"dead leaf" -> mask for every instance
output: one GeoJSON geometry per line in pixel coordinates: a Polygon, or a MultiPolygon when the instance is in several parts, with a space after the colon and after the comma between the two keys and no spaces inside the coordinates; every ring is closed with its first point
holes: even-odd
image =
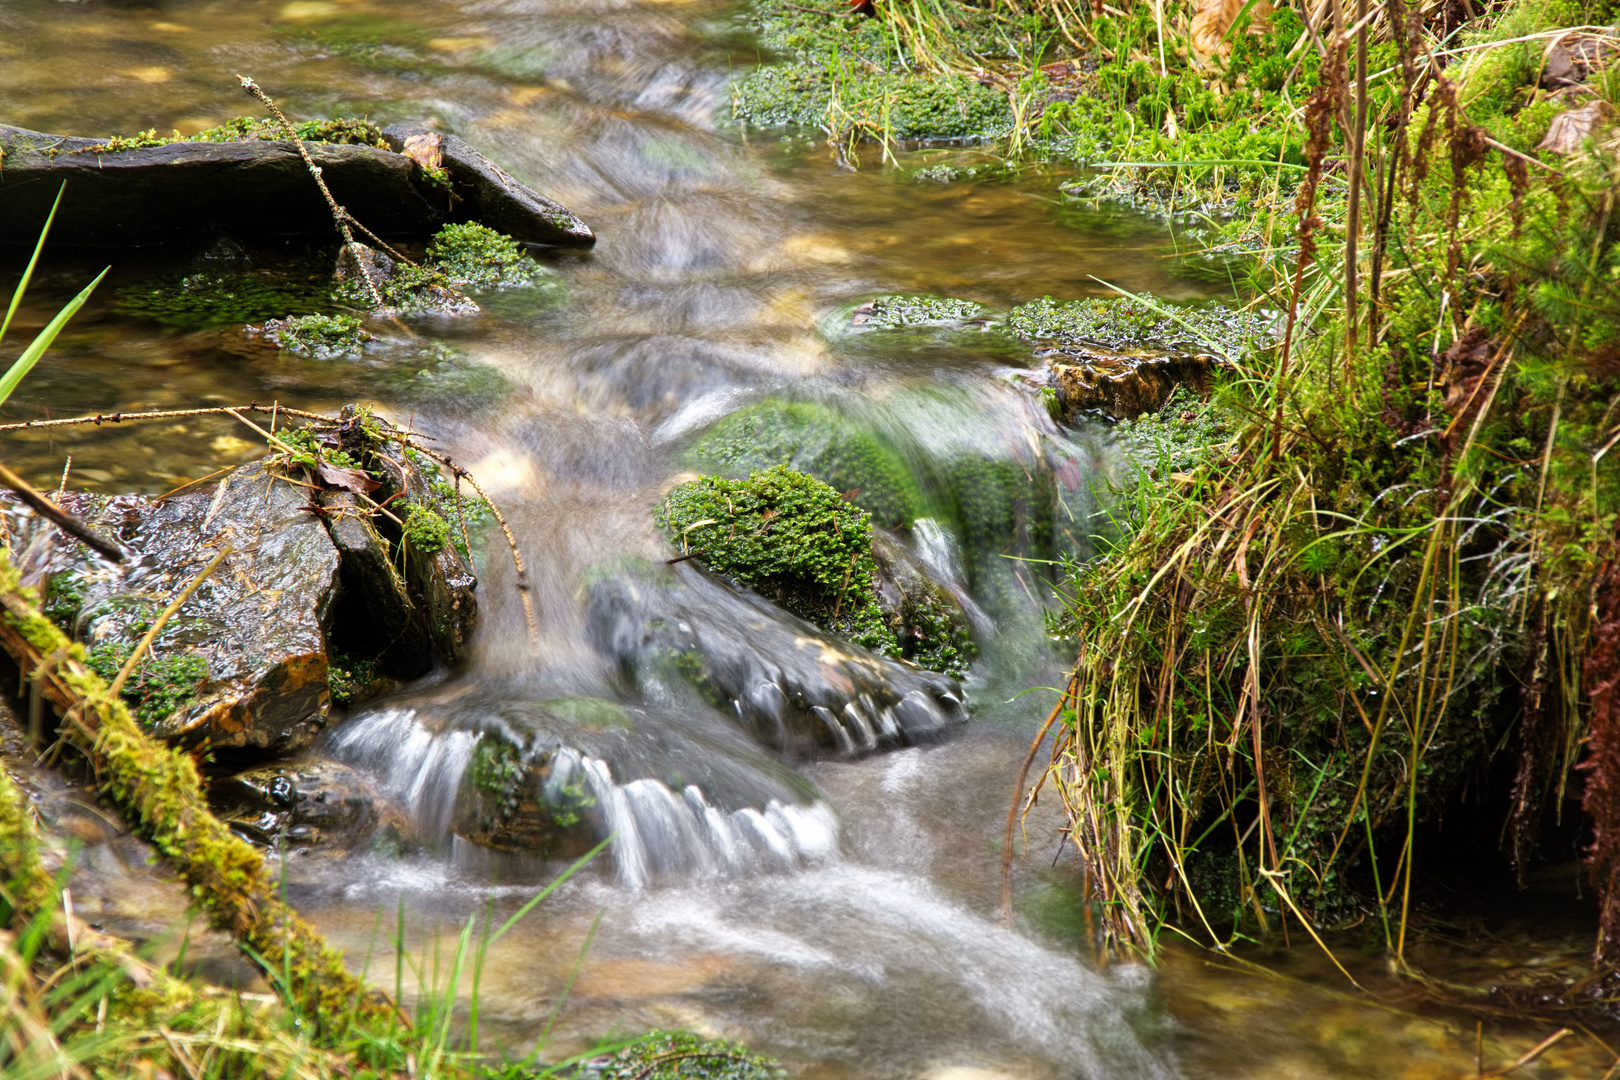
{"type": "Polygon", "coordinates": [[[408,137],[405,141],[402,153],[416,161],[426,168],[442,168],[442,135],[435,133],[422,133],[408,137]]]}
{"type": "Polygon", "coordinates": [[[1566,86],[1578,82],[1584,76],[1584,72],[1578,72],[1575,59],[1563,43],[1562,39],[1555,39],[1548,44],[1543,57],[1542,85],[1551,88],[1566,86]]]}
{"type": "Polygon", "coordinates": [[[380,487],[380,483],[368,475],[364,470],[335,466],[323,461],[318,464],[318,470],[321,480],[331,486],[359,494],[366,494],[380,487]]]}
{"type": "MultiPolygon", "coordinates": [[[[1189,39],[1194,50],[1202,57],[1214,55],[1228,56],[1232,49],[1232,43],[1226,36],[1229,29],[1244,7],[1245,0],[1199,0],[1189,30],[1189,39]]],[[[1267,27],[1267,20],[1273,9],[1268,0],[1257,0],[1249,11],[1250,19],[1249,32],[1255,34],[1263,33],[1267,27]]]]}
{"type": "Polygon", "coordinates": [[[1614,113],[1614,108],[1602,99],[1594,99],[1585,106],[1562,113],[1554,118],[1545,137],[1538,145],[1538,149],[1548,150],[1561,155],[1569,155],[1578,152],[1586,140],[1594,135],[1614,113]]]}

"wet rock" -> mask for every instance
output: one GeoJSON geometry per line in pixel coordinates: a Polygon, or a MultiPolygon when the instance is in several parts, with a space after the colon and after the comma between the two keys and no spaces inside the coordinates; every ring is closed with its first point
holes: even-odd
{"type": "Polygon", "coordinates": [[[30,519],[19,563],[27,581],[50,578],[46,593],[71,592],[75,624],[96,659],[98,653],[117,664],[161,608],[227,544],[233,551],[200,587],[151,648],[151,665],[183,658],[200,663],[201,677],[191,694],[175,694],[176,687],[155,688],[150,711],[143,702],[136,710],[157,735],[177,745],[227,752],[285,752],[307,744],[325,724],[328,693],[324,631],[337,577],[338,555],[321,520],[307,510],[307,490],[271,475],[260,462],[235,470],[217,487],[159,502],[129,495],[111,499],[72,493],[62,503],[123,543],[130,557],[120,566],[104,563],[30,519]]]}
{"type": "Polygon", "coordinates": [[[1115,420],[1131,419],[1162,407],[1179,385],[1201,390],[1222,361],[1213,355],[1066,349],[1046,354],[1051,388],[1054,392],[1059,419],[1069,424],[1086,415],[1102,415],[1115,420]]]}
{"type": "Polygon", "coordinates": [[[340,559],[342,588],[346,602],[340,606],[333,635],[341,639],[348,653],[376,658],[382,672],[396,679],[410,679],[425,673],[432,666],[432,643],[399,572],[394,567],[391,545],[380,536],[372,518],[363,512],[355,495],[347,492],[332,492],[321,495],[327,528],[340,559]]]}
{"type": "Polygon", "coordinates": [[[924,668],[961,677],[978,654],[966,606],[972,601],[940,583],[927,565],[911,554],[897,537],[881,529],[873,529],[872,552],[875,567],[874,584],[879,606],[895,633],[902,657],[924,668]]]}
{"type": "MultiPolygon", "coordinates": [[[[225,142],[176,142],[154,147],[104,151],[105,140],[53,135],[0,125],[0,243],[33,243],[63,180],[70,181],[52,230],[54,242],[103,246],[192,242],[221,231],[258,239],[299,236],[329,239],[335,234],[331,213],[292,142],[255,139],[225,142]]],[[[461,139],[446,135],[443,168],[461,201],[451,200],[412,156],[368,145],[304,143],[336,200],[373,231],[385,235],[422,235],[449,221],[481,220],[520,239],[565,246],[591,246],[595,236],[575,215],[511,178],[461,139]]]]}
{"type": "Polygon", "coordinates": [[[319,847],[328,850],[349,850],[368,846],[380,835],[389,843],[410,837],[409,820],[375,790],[367,776],[343,764],[326,761],[303,761],[262,765],[213,782],[209,791],[210,803],[222,820],[252,843],[274,848],[281,846],[319,847]]]}
{"type": "Polygon", "coordinates": [[[395,149],[423,155],[437,154],[452,181],[458,203],[455,220],[474,220],[524,241],[568,247],[590,247],[596,242],[593,232],[570,211],[516,180],[461,138],[402,123],[384,129],[383,134],[395,149]]]}
{"type": "Polygon", "coordinates": [[[836,639],[752,593],[731,588],[687,562],[665,572],[652,568],[603,576],[588,589],[587,616],[592,642],[644,683],[683,684],[733,716],[760,742],[792,757],[825,753],[857,754],[888,746],[922,743],[942,737],[966,718],[962,690],[952,678],[903,664],[836,639]]]}
{"type": "Polygon", "coordinates": [[[827,854],[836,842],[836,827],[811,784],[760,748],[730,717],[685,694],[637,705],[582,695],[528,700],[521,688],[488,686],[448,693],[433,691],[351,719],[332,734],[328,746],[336,756],[378,777],[384,789],[408,807],[421,837],[458,837],[495,850],[563,857],[581,852],[614,834],[613,857],[625,882],[635,885],[666,873],[682,876],[788,865],[827,854]]]}
{"type": "Polygon", "coordinates": [[[216,485],[166,500],[69,494],[61,502],[130,553],[122,565],[106,562],[11,502],[0,503],[24,581],[42,586],[46,614],[86,644],[91,665],[110,680],[159,612],[223,547],[233,550],[166,626],[123,690],[134,714],[156,735],[185,748],[204,747],[234,760],[291,752],[307,745],[325,725],[335,679],[347,703],[426,673],[438,658],[458,662],[477,620],[476,579],[435,510],[446,500],[406,454],[391,458],[377,419],[358,412],[346,424],[317,436],[284,428],[282,435],[313,453],[321,438],[351,445],[356,462],[365,452],[375,474],[320,459],[295,481],[278,476],[265,461],[242,466],[216,485]],[[364,513],[358,491],[369,490],[414,520],[436,519],[442,546],[431,550],[408,541],[398,521],[364,513]]]}

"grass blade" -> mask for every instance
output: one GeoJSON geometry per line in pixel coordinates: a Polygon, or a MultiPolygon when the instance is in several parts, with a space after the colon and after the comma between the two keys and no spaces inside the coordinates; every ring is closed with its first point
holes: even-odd
{"type": "Polygon", "coordinates": [[[25,293],[30,281],[65,189],[66,180],[64,180],[41,232],[33,253],[14,294],[4,320],[0,324],[0,343],[4,340],[5,334],[25,293]]]}
{"type": "Polygon", "coordinates": [[[0,379],[0,405],[4,404],[24,376],[28,373],[54,340],[68,320],[80,309],[108,271],[108,267],[57,314],[23,352],[0,379]]]}

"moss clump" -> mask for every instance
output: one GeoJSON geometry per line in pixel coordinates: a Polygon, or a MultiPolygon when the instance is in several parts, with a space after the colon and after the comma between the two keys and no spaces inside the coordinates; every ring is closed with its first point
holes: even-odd
{"type": "Polygon", "coordinates": [[[502,738],[484,737],[476,745],[468,767],[467,780],[484,796],[482,804],[485,812],[494,818],[494,824],[504,824],[516,813],[523,799],[523,789],[528,776],[518,749],[502,738]]]}
{"type": "Polygon", "coordinates": [[[474,551],[469,546],[469,541],[475,543],[495,520],[489,504],[472,492],[444,479],[440,464],[412,448],[406,448],[405,455],[428,482],[429,500],[423,506],[447,525],[449,541],[469,564],[474,562],[474,551]]]}
{"type": "Polygon", "coordinates": [[[916,326],[937,327],[958,325],[981,316],[985,310],[982,305],[966,300],[928,295],[887,295],[874,298],[857,308],[852,320],[854,324],[870,330],[892,330],[916,326]]]}
{"type": "MultiPolygon", "coordinates": [[[[139,721],[148,728],[196,700],[197,692],[209,675],[207,662],[194,655],[154,657],[148,652],[122,688],[121,695],[139,721]]],[[[133,646],[124,642],[108,642],[89,649],[85,659],[92,670],[110,683],[132,653],[133,646]]]]}
{"type": "Polygon", "coordinates": [[[978,656],[978,650],[961,611],[937,597],[930,595],[907,603],[904,609],[902,626],[898,632],[899,656],[925,669],[940,672],[959,679],[965,676],[968,668],[978,656]]]}
{"type": "Polygon", "coordinates": [[[1123,298],[1056,301],[1049,296],[1014,307],[1004,323],[1009,331],[1025,340],[1072,345],[1088,344],[1109,349],[1149,348],[1166,350],[1185,349],[1203,351],[1214,349],[1228,356],[1237,356],[1252,346],[1256,339],[1269,339],[1272,319],[1249,311],[1236,311],[1217,304],[1182,307],[1123,298]]]}
{"type": "Polygon", "coordinates": [[[429,556],[436,554],[449,544],[451,530],[447,521],[437,511],[419,503],[413,503],[408,509],[403,525],[403,536],[406,547],[419,554],[429,556]]]}
{"type": "Polygon", "coordinates": [[[381,672],[376,658],[359,659],[342,654],[333,653],[328,656],[328,681],[333,705],[348,708],[376,694],[386,687],[395,684],[381,672]]]}
{"type": "Polygon", "coordinates": [[[779,465],[738,481],[710,475],[674,488],[657,512],[657,521],[680,551],[697,553],[709,567],[758,592],[805,619],[871,649],[892,654],[899,649],[893,633],[885,622],[874,595],[870,515],[843,500],[836,490],[810,476],[779,465]]]}
{"type": "Polygon", "coordinates": [[[1005,96],[961,74],[941,76],[896,70],[877,72],[852,65],[845,76],[822,65],[804,63],[758,69],[735,90],[733,114],[737,120],[760,127],[796,126],[819,127],[826,124],[830,115],[841,116],[873,135],[887,130],[893,138],[923,141],[984,139],[1004,135],[1011,129],[1013,117],[1005,96]]]}
{"type": "MultiPolygon", "coordinates": [[[[773,1060],[751,1053],[741,1044],[720,1040],[711,1040],[686,1031],[654,1031],[619,1051],[605,1062],[593,1061],[572,1074],[574,1080],[775,1080],[787,1074],[773,1060]]],[[[518,1080],[509,1074],[497,1080],[518,1080]]]]}
{"type": "Polygon", "coordinates": [[[329,266],[300,265],[284,270],[263,270],[224,274],[202,272],[158,278],[118,290],[115,306],[120,312],[180,329],[202,329],[285,317],[331,313],[337,303],[329,266]]]}
{"type": "Polygon", "coordinates": [[[477,289],[519,286],[529,284],[547,273],[527,253],[522,244],[511,237],[479,224],[471,222],[444,226],[427,246],[428,261],[455,284],[477,289]]]}
{"type": "MultiPolygon", "coordinates": [[[[131,136],[114,135],[102,143],[69,152],[102,154],[188,142],[285,141],[288,137],[285,130],[277,121],[266,118],[242,116],[192,135],[183,135],[177,131],[161,137],[154,128],[131,136]]],[[[389,150],[389,145],[378,127],[366,120],[354,118],[298,122],[292,125],[298,139],[305,142],[347,145],[366,145],[389,150]]]]}
{"type": "Polygon", "coordinates": [[[291,352],[323,359],[361,356],[366,343],[374,339],[363,327],[359,318],[343,315],[308,315],[267,320],[263,326],[264,338],[291,352]]]}
{"type": "Polygon", "coordinates": [[[806,402],[770,401],[737,411],[713,427],[688,453],[694,468],[710,469],[736,476],[781,464],[812,476],[844,494],[849,501],[870,513],[875,524],[887,528],[906,527],[924,510],[921,489],[901,458],[879,439],[824,404],[806,402]]]}

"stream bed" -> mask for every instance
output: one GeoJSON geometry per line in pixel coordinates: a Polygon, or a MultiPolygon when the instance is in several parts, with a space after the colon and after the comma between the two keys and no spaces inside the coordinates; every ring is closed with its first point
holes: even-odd
{"type": "MultiPolygon", "coordinates": [[[[243,341],[239,328],[164,326],[120,308],[151,274],[194,272],[193,252],[52,250],[20,319],[24,337],[106,263],[113,273],[0,415],[6,420],[258,401],[325,411],[358,399],[430,436],[472,470],[507,514],[530,569],[540,634],[531,641],[505,552],[491,546],[481,564],[482,625],[466,667],[358,708],[329,732],[320,751],[369,771],[434,841],[414,854],[287,858],[289,898],[333,940],[391,983],[387,928],[402,917],[413,954],[426,957],[481,911],[503,920],[564,865],[491,853],[448,834],[449,803],[470,754],[469,725],[563,700],[604,700],[634,718],[630,734],[667,755],[650,765],[629,750],[591,791],[619,828],[615,846],[492,947],[479,978],[480,1039],[523,1055],[545,1038],[547,1059],[582,1050],[604,1035],[678,1026],[741,1040],[809,1079],[1458,1077],[1476,1070],[1473,1024],[1389,991],[1375,1000],[1302,950],[1269,975],[1192,950],[1169,948],[1157,968],[1096,962],[1050,796],[1029,817],[1013,928],[997,925],[1001,829],[1018,764],[1054,697],[1066,660],[1042,632],[1052,558],[1090,555],[1100,525],[1095,496],[1119,467],[1106,430],[1061,430],[1016,375],[1034,359],[998,333],[866,333],[849,319],[851,306],[878,293],[939,293],[1002,310],[1031,299],[1114,295],[1108,286],[1180,301],[1230,295],[1217,271],[1183,255],[1155,222],[1066,204],[1056,167],[1003,171],[992,147],[904,150],[897,167],[840,168],[814,134],[746,133],[728,121],[731,74],[760,60],[732,3],[643,0],[265,0],[123,3],[17,0],[0,7],[0,120],[37,130],[87,135],[203,129],[255,109],[232,75],[250,75],[294,114],[430,123],[455,132],[586,220],[600,239],[593,252],[543,253],[554,287],[500,298],[478,317],[385,325],[380,359],[315,361],[243,341]],[[915,551],[972,598],[984,653],[966,683],[972,720],[939,742],[853,757],[798,754],[785,763],[728,742],[632,680],[598,648],[590,587],[614,566],[668,557],[651,509],[690,468],[693,440],[724,415],[769,399],[808,403],[894,445],[925,499],[972,507],[972,481],[1043,469],[1056,493],[1039,544],[985,555],[947,522],[910,530],[915,551]],[[942,184],[912,174],[941,163],[981,172],[942,184]],[[723,822],[696,839],[685,813],[723,822]]],[[[264,453],[262,443],[226,417],[194,417],[163,425],[35,430],[7,437],[4,458],[37,485],[54,489],[70,454],[72,487],[154,494],[264,453]]],[[[1600,1077],[1613,1057],[1592,1040],[1567,1039],[1519,1075],[1600,1077]]],[[[1507,1025],[1486,1032],[1487,1065],[1510,1061],[1547,1032],[1507,1025]]],[[[769,647],[743,618],[709,607],[720,632],[760,651],[769,647]]],[[[215,249],[230,264],[293,262],[303,250],[215,249]]],[[[127,920],[154,929],[166,920],[131,894],[127,920]]],[[[1548,939],[1548,956],[1579,954],[1582,942],[1548,939]]],[[[24,257],[5,252],[5,289],[24,257]]]]}

